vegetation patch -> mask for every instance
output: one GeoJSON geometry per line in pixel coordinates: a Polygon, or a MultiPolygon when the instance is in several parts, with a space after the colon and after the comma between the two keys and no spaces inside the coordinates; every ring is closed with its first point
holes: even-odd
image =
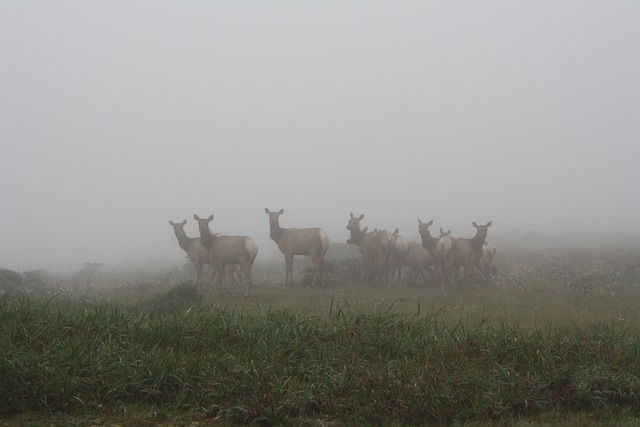
{"type": "MultiPolygon", "coordinates": [[[[91,285],[69,289],[53,286],[45,272],[22,273],[0,270],[0,425],[319,425],[549,425],[635,425],[640,419],[640,320],[637,306],[640,296],[635,253],[625,261],[617,254],[594,252],[512,253],[503,255],[492,287],[476,281],[447,288],[444,294],[436,283],[395,283],[390,287],[364,283],[357,257],[327,262],[327,285],[284,287],[282,271],[276,278],[258,275],[252,296],[245,300],[243,288],[229,287],[221,297],[215,288],[197,288],[185,277],[168,286],[150,279],[145,287],[120,281],[111,285],[101,283],[103,273],[97,272],[91,285]]],[[[303,278],[310,279],[311,271],[301,269],[303,278]]]]}
{"type": "Polygon", "coordinates": [[[586,412],[605,418],[624,413],[638,415],[640,408],[640,341],[637,335],[614,323],[600,323],[581,328],[571,327],[526,330],[505,321],[493,326],[486,321],[449,323],[441,320],[442,310],[404,315],[391,309],[367,311],[336,302],[323,314],[265,308],[252,312],[199,306],[180,312],[173,309],[163,315],[142,313],[103,303],[80,304],[68,301],[7,300],[0,300],[0,318],[4,324],[0,338],[0,413],[5,417],[22,413],[89,413],[99,417],[120,407],[157,408],[157,413],[185,413],[230,424],[289,424],[296,420],[339,420],[349,425],[388,425],[465,423],[538,416],[547,412],[576,413],[586,412]]]}

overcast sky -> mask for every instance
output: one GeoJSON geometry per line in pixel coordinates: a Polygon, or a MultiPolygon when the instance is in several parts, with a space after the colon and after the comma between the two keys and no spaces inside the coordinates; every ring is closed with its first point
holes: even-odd
{"type": "Polygon", "coordinates": [[[285,209],[282,227],[324,226],[333,242],[346,242],[348,213],[365,214],[363,225],[400,229],[405,236],[417,236],[417,216],[464,238],[475,234],[470,222],[494,221],[488,235],[515,228],[542,232],[640,230],[640,1],[485,1],[30,1],[6,0],[0,6],[0,267],[21,270],[36,268],[73,271],[87,262],[116,263],[121,260],[164,256],[180,262],[184,257],[167,222],[188,219],[187,233],[198,236],[193,214],[215,216],[211,231],[254,236],[264,254],[277,248],[268,235],[268,219],[263,209],[285,209]]]}

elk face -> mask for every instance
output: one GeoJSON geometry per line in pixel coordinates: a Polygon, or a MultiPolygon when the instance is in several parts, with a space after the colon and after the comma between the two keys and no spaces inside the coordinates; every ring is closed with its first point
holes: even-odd
{"type": "Polygon", "coordinates": [[[364,218],[364,214],[362,214],[358,217],[355,217],[352,212],[351,214],[350,212],[350,218],[346,227],[349,231],[355,232],[360,231],[360,224],[359,226],[360,221],[364,218]]]}
{"type": "Polygon", "coordinates": [[[186,218],[183,222],[179,223],[174,223],[173,221],[169,220],[169,224],[173,227],[174,232],[176,235],[177,236],[185,233],[184,232],[183,228],[185,224],[186,226],[187,221],[186,218]]]}
{"type": "Polygon", "coordinates": [[[267,213],[269,217],[269,222],[270,226],[274,226],[278,227],[279,225],[279,216],[284,213],[284,209],[279,209],[281,210],[277,212],[273,212],[266,208],[265,209],[265,213],[267,213]]]}
{"type": "Polygon", "coordinates": [[[474,222],[472,223],[473,227],[477,229],[477,236],[482,239],[485,239],[487,235],[488,227],[492,226],[492,221],[490,221],[485,225],[479,225],[474,222]]]}
{"type": "Polygon", "coordinates": [[[419,234],[421,235],[430,236],[429,227],[433,224],[433,220],[429,220],[431,221],[425,223],[423,222],[418,218],[419,226],[419,234]]]}
{"type": "Polygon", "coordinates": [[[210,215],[208,218],[204,219],[200,218],[195,214],[193,215],[194,219],[198,222],[198,227],[200,232],[203,233],[208,233],[209,231],[209,223],[213,220],[214,216],[215,215],[210,215]]]}

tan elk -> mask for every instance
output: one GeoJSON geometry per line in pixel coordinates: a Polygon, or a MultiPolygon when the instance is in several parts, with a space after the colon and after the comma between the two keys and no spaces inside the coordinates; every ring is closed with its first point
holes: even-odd
{"type": "Polygon", "coordinates": [[[389,262],[392,246],[394,239],[392,234],[385,230],[380,230],[368,233],[360,228],[360,222],[364,217],[364,213],[357,217],[350,213],[350,218],[346,227],[350,232],[350,237],[347,242],[358,246],[363,259],[365,270],[365,281],[373,281],[377,271],[381,271],[384,283],[389,284],[389,262]]]}
{"type": "Polygon", "coordinates": [[[433,280],[434,274],[431,268],[435,263],[428,251],[424,248],[422,244],[418,242],[408,242],[408,252],[405,258],[405,266],[410,267],[413,273],[413,280],[421,279],[425,284],[428,280],[427,275],[433,280]]]}
{"type": "Polygon", "coordinates": [[[169,224],[173,227],[174,233],[178,241],[179,246],[184,250],[195,268],[196,276],[193,281],[194,285],[199,286],[200,284],[202,270],[204,265],[209,263],[209,257],[207,249],[201,244],[201,239],[199,238],[188,237],[183,229],[187,222],[186,218],[183,222],[177,223],[169,220],[169,224]]]}
{"type": "MultiPolygon", "coordinates": [[[[475,268],[486,283],[489,284],[491,275],[496,272],[496,268],[493,265],[493,259],[497,251],[496,247],[491,243],[485,240],[482,246],[482,254],[475,264],[475,268]]],[[[462,265],[454,267],[452,272],[454,281],[456,281],[459,270],[462,265]]],[[[445,232],[441,227],[439,238],[445,237],[451,235],[451,229],[445,232]]]]}
{"type": "MultiPolygon", "coordinates": [[[[212,235],[208,224],[213,220],[214,215],[201,219],[194,213],[194,218],[198,223],[201,243],[208,251],[210,265],[213,267],[212,281],[215,279],[216,271],[223,272],[227,269],[227,265],[237,264],[242,272],[246,281],[245,298],[249,297],[249,293],[252,282],[251,273],[252,267],[258,252],[258,246],[254,239],[248,236],[231,236],[219,234],[212,235]]],[[[218,274],[219,293],[222,294],[224,283],[225,274],[218,274]]]]}
{"type": "Polygon", "coordinates": [[[330,239],[325,230],[319,227],[307,228],[282,228],[279,223],[279,217],[284,213],[284,209],[280,209],[277,213],[265,208],[265,212],[269,216],[270,238],[274,240],[285,259],[285,286],[292,286],[293,282],[293,257],[297,255],[309,256],[314,266],[314,273],[311,285],[313,288],[318,282],[322,285],[325,285],[325,268],[324,257],[330,245],[330,239]]]}
{"type": "Polygon", "coordinates": [[[445,284],[451,274],[455,274],[455,270],[459,267],[464,267],[466,280],[470,279],[474,272],[474,267],[480,259],[482,255],[482,248],[486,238],[488,229],[491,225],[493,221],[489,221],[486,225],[478,225],[473,221],[472,226],[477,229],[475,237],[469,239],[465,238],[454,238],[447,235],[438,240],[437,245],[437,254],[440,270],[440,278],[442,290],[444,293],[445,284]]]}
{"type": "Polygon", "coordinates": [[[491,277],[497,270],[493,264],[493,260],[497,252],[496,246],[489,242],[485,240],[482,249],[482,254],[480,258],[476,263],[476,267],[487,284],[489,284],[491,277]]]}
{"type": "Polygon", "coordinates": [[[393,281],[397,273],[399,282],[402,278],[402,268],[406,265],[406,260],[409,250],[409,243],[403,236],[399,235],[399,228],[396,228],[392,234],[393,238],[389,263],[390,263],[391,274],[391,278],[393,281]]]}

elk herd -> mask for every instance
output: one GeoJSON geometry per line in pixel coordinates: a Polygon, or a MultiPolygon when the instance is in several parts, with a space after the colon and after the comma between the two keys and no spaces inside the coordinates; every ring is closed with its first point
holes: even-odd
{"type": "MultiPolygon", "coordinates": [[[[367,283],[380,282],[388,286],[396,277],[400,278],[404,267],[410,267],[414,280],[438,280],[443,293],[447,283],[453,283],[458,280],[459,269],[463,268],[465,281],[470,280],[477,271],[487,284],[494,270],[493,260],[497,248],[486,240],[491,221],[483,225],[471,224],[477,230],[473,238],[455,238],[441,228],[438,237],[433,237],[429,229],[434,221],[422,222],[418,217],[418,231],[422,242],[409,241],[402,236],[397,228],[392,232],[375,229],[369,233],[368,227],[361,228],[360,222],[364,219],[364,213],[357,217],[351,213],[346,227],[350,234],[347,243],[357,246],[362,257],[364,268],[364,278],[367,283]]],[[[200,237],[188,237],[184,229],[187,219],[177,223],[169,220],[179,245],[185,252],[195,268],[194,284],[200,286],[203,265],[208,263],[212,270],[211,282],[217,277],[219,293],[223,291],[225,279],[245,282],[245,298],[249,296],[252,280],[251,271],[258,252],[258,246],[255,240],[248,236],[231,236],[218,233],[212,234],[210,227],[214,214],[205,219],[193,214],[198,226],[200,237]]],[[[326,277],[324,258],[331,242],[325,230],[319,227],[301,228],[282,228],[279,221],[284,209],[275,212],[265,208],[264,212],[268,215],[269,235],[285,258],[285,286],[293,286],[293,259],[295,255],[310,256],[314,272],[311,286],[324,285],[326,277]]]]}

